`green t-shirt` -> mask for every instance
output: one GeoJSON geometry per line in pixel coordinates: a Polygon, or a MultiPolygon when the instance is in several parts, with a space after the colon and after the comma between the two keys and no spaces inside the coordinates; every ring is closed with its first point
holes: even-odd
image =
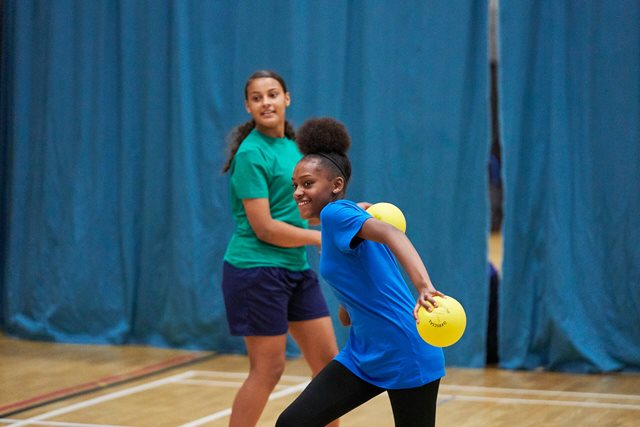
{"type": "Polygon", "coordinates": [[[238,268],[249,268],[265,266],[272,267],[280,267],[295,271],[307,270],[309,266],[305,247],[285,248],[272,245],[258,239],[248,221],[242,200],[253,198],[268,198],[272,218],[303,228],[308,228],[307,221],[301,218],[296,204],[293,198],[293,191],[291,179],[295,166],[302,156],[293,140],[286,138],[271,138],[254,129],[242,142],[232,162],[230,170],[230,194],[232,210],[236,226],[223,259],[238,268]]]}

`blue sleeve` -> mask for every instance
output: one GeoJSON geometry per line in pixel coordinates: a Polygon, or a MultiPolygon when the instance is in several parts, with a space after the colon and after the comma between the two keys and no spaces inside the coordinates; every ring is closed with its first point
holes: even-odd
{"type": "Polygon", "coordinates": [[[354,203],[346,201],[338,201],[329,204],[322,210],[321,215],[322,231],[336,246],[341,252],[352,252],[360,241],[356,236],[366,220],[373,217],[363,210],[354,203]]]}

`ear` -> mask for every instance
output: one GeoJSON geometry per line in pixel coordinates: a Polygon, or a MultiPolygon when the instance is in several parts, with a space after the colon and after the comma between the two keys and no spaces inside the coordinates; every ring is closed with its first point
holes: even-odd
{"type": "Polygon", "coordinates": [[[249,100],[245,100],[245,108],[248,114],[251,114],[251,112],[249,108],[248,101],[249,100]]]}
{"type": "Polygon", "coordinates": [[[345,182],[343,176],[339,176],[333,179],[333,187],[332,192],[335,196],[336,195],[340,193],[344,190],[344,186],[345,182]]]}
{"type": "Polygon", "coordinates": [[[286,107],[290,107],[289,106],[291,102],[290,94],[291,93],[287,92],[285,94],[285,103],[286,107]]]}

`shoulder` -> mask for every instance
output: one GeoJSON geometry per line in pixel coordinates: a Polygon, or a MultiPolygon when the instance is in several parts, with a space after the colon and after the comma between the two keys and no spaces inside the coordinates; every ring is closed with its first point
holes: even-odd
{"type": "Polygon", "coordinates": [[[247,152],[261,151],[263,148],[263,141],[258,132],[254,129],[249,135],[247,135],[239,146],[237,154],[241,154],[247,152]]]}
{"type": "Polygon", "coordinates": [[[364,216],[368,217],[372,216],[358,206],[355,202],[348,200],[337,200],[326,205],[321,212],[321,220],[327,219],[328,220],[334,220],[340,218],[358,216],[364,216]]]}
{"type": "Polygon", "coordinates": [[[328,203],[323,209],[321,214],[332,214],[337,212],[348,211],[352,209],[354,204],[352,201],[348,200],[340,199],[342,200],[338,200],[328,203]]]}
{"type": "Polygon", "coordinates": [[[247,136],[240,145],[234,159],[238,163],[261,164],[261,163],[270,162],[270,151],[261,137],[260,134],[254,131],[247,136]]]}
{"type": "Polygon", "coordinates": [[[297,153],[301,154],[301,153],[297,144],[294,140],[288,138],[284,138],[285,144],[288,148],[293,150],[297,153]]]}
{"type": "Polygon", "coordinates": [[[276,151],[300,153],[299,149],[295,141],[286,137],[280,138],[272,138],[266,141],[271,141],[268,144],[272,149],[276,151]]]}
{"type": "Polygon", "coordinates": [[[347,252],[352,250],[358,245],[359,241],[355,239],[364,222],[372,217],[355,203],[347,200],[339,200],[330,203],[322,210],[320,215],[322,231],[323,241],[330,241],[342,251],[347,252]]]}

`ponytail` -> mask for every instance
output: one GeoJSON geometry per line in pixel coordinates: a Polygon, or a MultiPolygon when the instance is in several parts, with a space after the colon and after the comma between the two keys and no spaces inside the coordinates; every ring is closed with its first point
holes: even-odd
{"type": "Polygon", "coordinates": [[[295,141],[295,131],[293,126],[289,121],[285,120],[285,128],[284,133],[285,137],[291,140],[295,141]]]}
{"type": "Polygon", "coordinates": [[[252,119],[244,123],[235,127],[231,132],[228,137],[229,142],[227,148],[228,153],[228,157],[223,167],[222,172],[223,174],[229,171],[232,162],[234,157],[238,150],[240,145],[243,141],[251,132],[255,127],[255,121],[252,119]]]}

